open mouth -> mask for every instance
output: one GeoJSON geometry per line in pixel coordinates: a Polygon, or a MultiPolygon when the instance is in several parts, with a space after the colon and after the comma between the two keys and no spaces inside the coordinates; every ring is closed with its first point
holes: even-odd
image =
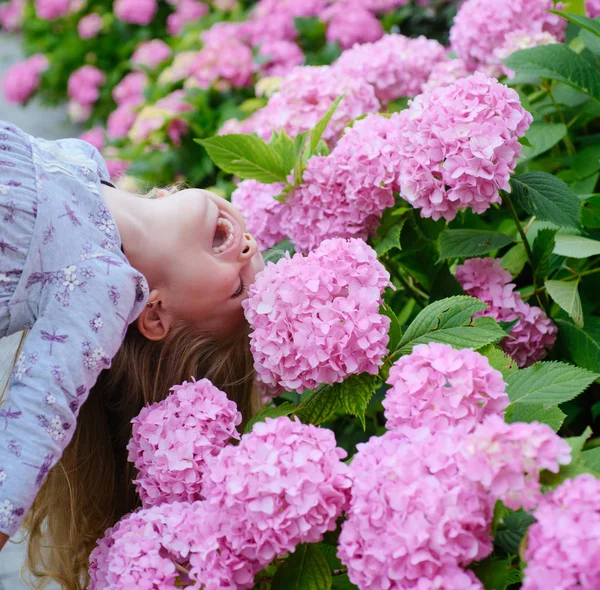
{"type": "Polygon", "coordinates": [[[215,233],[213,239],[213,253],[218,254],[225,252],[233,243],[235,238],[235,227],[231,221],[219,215],[216,226],[215,233]]]}

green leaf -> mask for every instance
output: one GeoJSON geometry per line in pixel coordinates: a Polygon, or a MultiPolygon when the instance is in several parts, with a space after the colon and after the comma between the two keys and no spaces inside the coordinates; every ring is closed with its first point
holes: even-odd
{"type": "Polygon", "coordinates": [[[331,571],[325,557],[315,544],[302,544],[297,547],[294,553],[289,556],[277,570],[271,585],[271,590],[329,590],[332,585],[331,571]]]}
{"type": "Polygon", "coordinates": [[[406,217],[402,217],[399,221],[390,227],[382,238],[379,240],[375,246],[375,250],[379,258],[380,257],[386,254],[395,247],[401,250],[401,244],[400,239],[402,230],[406,221],[406,217]]]}
{"type": "Polygon", "coordinates": [[[512,197],[528,214],[533,215],[543,221],[549,221],[561,227],[580,228],[580,211],[581,203],[576,193],[571,190],[566,183],[551,175],[544,172],[531,172],[511,178],[512,197]]]}
{"type": "Polygon", "coordinates": [[[527,262],[527,254],[526,249],[523,243],[518,243],[509,250],[502,258],[501,266],[510,273],[514,277],[520,274],[527,262]]]}
{"type": "Polygon", "coordinates": [[[281,130],[282,131],[274,131],[271,139],[270,144],[277,152],[281,157],[283,168],[291,172],[294,168],[296,160],[295,147],[294,141],[285,131],[281,130]]]}
{"type": "Polygon", "coordinates": [[[544,283],[547,291],[550,296],[563,310],[567,312],[574,322],[577,327],[582,328],[584,324],[583,314],[583,310],[579,294],[578,287],[579,281],[565,281],[549,280],[544,283]]]}
{"type": "Polygon", "coordinates": [[[586,258],[600,254],[600,241],[590,239],[579,236],[567,235],[557,235],[554,253],[560,255],[573,258],[586,258]]]}
{"type": "Polygon", "coordinates": [[[297,407],[294,413],[303,423],[317,425],[327,421],[335,415],[342,408],[339,396],[339,391],[332,386],[326,385],[322,385],[312,392],[305,392],[302,396],[302,401],[297,407]]]}
{"type": "Polygon", "coordinates": [[[556,432],[560,429],[566,417],[565,413],[557,407],[545,408],[543,404],[512,403],[506,410],[505,419],[507,423],[524,422],[528,423],[535,422],[543,423],[549,425],[556,432]]]}
{"type": "Polygon", "coordinates": [[[518,51],[511,54],[504,62],[507,67],[515,71],[518,75],[532,78],[545,78],[559,81],[586,94],[596,101],[600,102],[600,77],[596,63],[584,55],[576,53],[564,45],[560,44],[552,44],[518,51]]]}
{"type": "Polygon", "coordinates": [[[574,398],[587,388],[599,375],[585,369],[564,363],[554,362],[541,362],[517,372],[507,378],[507,393],[511,402],[528,403],[539,403],[548,406],[555,406],[574,398]]]}
{"type": "Polygon", "coordinates": [[[294,246],[288,238],[263,253],[263,259],[266,265],[269,262],[275,263],[286,256],[286,253],[293,255],[295,252],[294,246]]]}
{"type": "Polygon", "coordinates": [[[582,222],[584,227],[596,229],[600,229],[600,195],[592,195],[584,200],[582,204],[582,222]]]}
{"type": "Polygon", "coordinates": [[[549,150],[567,135],[567,126],[561,123],[556,123],[534,122],[527,132],[525,137],[530,141],[533,147],[524,147],[521,151],[522,157],[528,161],[549,150]]]}
{"type": "Polygon", "coordinates": [[[504,353],[504,351],[496,346],[489,345],[477,351],[482,355],[487,357],[490,364],[493,368],[501,372],[505,381],[510,374],[518,371],[518,367],[514,359],[504,353]]]}
{"type": "MultiPolygon", "coordinates": [[[[600,22],[594,19],[589,18],[585,16],[586,11],[585,8],[579,14],[575,14],[575,12],[568,4],[573,4],[573,0],[571,2],[563,3],[563,11],[551,11],[570,22],[580,27],[593,33],[600,38],[600,22]]],[[[578,4],[582,4],[581,0],[578,0],[578,4]]]]}
{"type": "Polygon", "coordinates": [[[495,544],[509,555],[518,555],[519,551],[519,546],[528,528],[535,520],[533,516],[526,512],[522,511],[511,512],[505,516],[499,524],[496,531],[496,535],[494,539],[495,544]]]}
{"type": "Polygon", "coordinates": [[[325,114],[310,132],[308,147],[308,152],[306,159],[310,158],[315,153],[320,140],[335,111],[343,98],[345,94],[341,94],[332,104],[325,114]]]}
{"type": "Polygon", "coordinates": [[[251,419],[246,426],[244,432],[247,433],[252,431],[252,429],[257,422],[264,422],[266,418],[275,418],[283,416],[288,416],[293,413],[297,406],[290,402],[285,402],[278,406],[268,406],[263,408],[255,415],[251,419]]]}
{"type": "Polygon", "coordinates": [[[484,561],[477,563],[472,566],[473,571],[481,582],[486,590],[505,590],[509,586],[520,582],[523,576],[520,570],[511,567],[510,561],[507,559],[502,560],[489,558],[484,561]]]}
{"type": "Polygon", "coordinates": [[[581,455],[581,459],[587,468],[596,473],[600,473],[600,446],[592,449],[583,451],[581,455]]]}
{"type": "Polygon", "coordinates": [[[402,330],[397,316],[392,308],[384,302],[381,307],[380,312],[381,313],[390,319],[389,339],[388,350],[393,351],[397,348],[402,334],[402,330]]]}
{"type": "Polygon", "coordinates": [[[457,349],[467,348],[471,348],[475,350],[501,341],[506,335],[505,331],[502,328],[496,321],[489,317],[482,317],[474,320],[472,326],[466,326],[440,329],[429,332],[415,339],[401,349],[402,353],[409,353],[414,345],[434,342],[448,344],[457,349]]]}
{"type": "Polygon", "coordinates": [[[341,403],[342,409],[348,414],[358,417],[364,429],[366,428],[365,417],[366,409],[371,398],[382,382],[377,375],[372,375],[364,373],[359,375],[353,375],[341,383],[335,385],[332,387],[338,390],[338,397],[341,403]]]}
{"type": "Polygon", "coordinates": [[[586,318],[585,329],[579,328],[570,321],[562,319],[557,319],[556,322],[559,328],[559,336],[563,344],[563,347],[572,361],[578,365],[587,369],[600,373],[600,318],[592,316],[586,318]]]}
{"type": "Polygon", "coordinates": [[[534,271],[537,276],[543,279],[550,273],[550,258],[553,252],[555,245],[555,240],[556,230],[545,228],[539,231],[533,243],[532,253],[533,257],[534,271]]]}
{"type": "Polygon", "coordinates": [[[399,346],[404,346],[429,332],[446,328],[453,328],[462,326],[470,323],[470,319],[474,314],[487,308],[487,305],[477,299],[467,296],[456,296],[436,301],[428,306],[420,312],[407,329],[402,338],[399,346]]]}
{"type": "Polygon", "coordinates": [[[325,39],[326,29],[327,25],[317,17],[297,17],[293,19],[295,27],[299,34],[307,41],[314,45],[321,45],[325,39]]]}
{"type": "Polygon", "coordinates": [[[195,141],[204,147],[215,164],[225,172],[235,175],[243,179],[254,179],[263,183],[286,182],[286,176],[291,171],[285,169],[281,156],[274,148],[255,135],[232,134],[232,135],[215,136],[207,139],[195,139],[195,141]]]}
{"type": "Polygon", "coordinates": [[[470,257],[479,256],[499,249],[513,242],[513,238],[502,233],[471,229],[446,229],[439,235],[440,260],[444,260],[457,257],[470,257]]]}

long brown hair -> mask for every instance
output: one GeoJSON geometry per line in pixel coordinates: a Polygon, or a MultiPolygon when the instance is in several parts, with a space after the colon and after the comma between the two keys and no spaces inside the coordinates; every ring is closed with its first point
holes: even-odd
{"type": "Polygon", "coordinates": [[[132,323],[111,368],[103,372],[80,411],[74,436],[58,463],[50,472],[42,487],[26,520],[29,535],[26,568],[30,570],[32,587],[41,587],[51,578],[67,590],[84,590],[89,582],[87,571],[89,555],[99,537],[124,515],[140,505],[133,484],[134,468],[127,460],[126,446],[131,434],[131,421],[146,404],[162,400],[168,395],[171,386],[193,378],[208,378],[237,404],[245,422],[256,410],[259,404],[254,387],[254,374],[246,330],[225,338],[212,335],[194,333],[189,325],[175,327],[162,342],[153,342],[142,336],[132,323]]]}

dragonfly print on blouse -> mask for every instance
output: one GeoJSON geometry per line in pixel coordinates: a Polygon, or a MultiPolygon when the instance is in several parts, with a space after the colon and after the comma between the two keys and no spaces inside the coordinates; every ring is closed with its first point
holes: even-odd
{"type": "Polygon", "coordinates": [[[64,344],[68,338],[68,334],[56,334],[57,330],[53,328],[52,334],[41,329],[41,336],[42,340],[50,342],[50,351],[49,349],[50,356],[52,356],[53,346],[54,343],[64,344]]]}
{"type": "Polygon", "coordinates": [[[50,453],[46,455],[42,465],[34,465],[29,463],[23,462],[24,465],[37,469],[38,473],[35,482],[36,487],[40,487],[44,480],[46,476],[52,467],[54,460],[54,453],[50,453]]]}
{"type": "Polygon", "coordinates": [[[0,409],[0,418],[4,420],[4,430],[7,430],[9,422],[9,420],[17,420],[22,416],[22,412],[19,410],[15,410],[10,406],[5,409],[0,409]]]}

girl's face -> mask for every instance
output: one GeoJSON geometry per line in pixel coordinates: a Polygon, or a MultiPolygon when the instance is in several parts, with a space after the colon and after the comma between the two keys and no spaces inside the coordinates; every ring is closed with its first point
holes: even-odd
{"type": "Polygon", "coordinates": [[[164,227],[164,236],[157,236],[156,244],[160,244],[157,281],[162,302],[178,317],[206,329],[225,330],[238,324],[243,317],[241,302],[246,298],[249,284],[253,282],[256,274],[264,268],[264,263],[255,240],[246,230],[244,221],[239,211],[228,201],[208,191],[197,189],[186,189],[156,201],[161,227],[164,227]]]}

